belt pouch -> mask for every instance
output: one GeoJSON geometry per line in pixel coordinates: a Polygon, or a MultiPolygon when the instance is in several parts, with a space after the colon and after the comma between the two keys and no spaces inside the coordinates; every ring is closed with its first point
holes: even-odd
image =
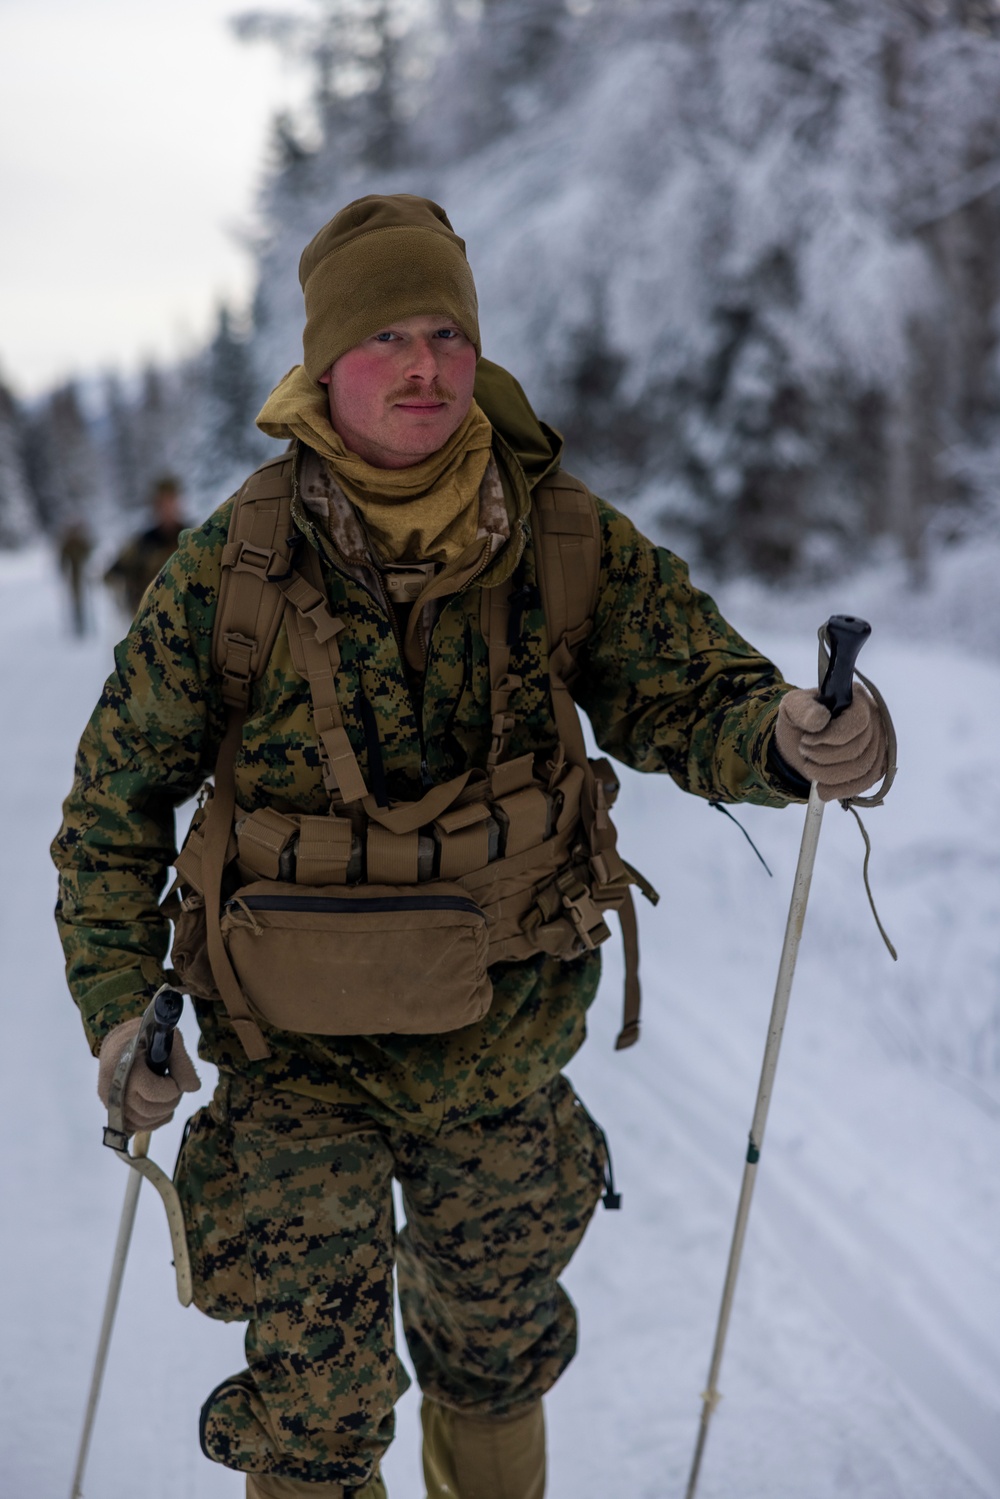
{"type": "Polygon", "coordinates": [[[242,887],[224,905],[220,925],[234,970],[254,1011],[269,1024],[291,1032],[323,1035],[430,1034],[455,1030],[483,1018],[493,997],[487,967],[489,945],[486,916],[479,904],[461,886],[440,880],[427,885],[297,886],[275,881],[258,881],[242,887]]]}

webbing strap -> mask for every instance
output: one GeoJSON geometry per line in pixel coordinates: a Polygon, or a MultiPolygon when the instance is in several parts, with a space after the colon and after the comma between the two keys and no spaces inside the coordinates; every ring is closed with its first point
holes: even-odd
{"type": "Polygon", "coordinates": [[[584,486],[557,474],[555,480],[535,490],[533,520],[540,532],[537,553],[538,576],[549,639],[549,675],[552,706],[561,748],[573,772],[581,776],[580,815],[589,848],[591,868],[600,885],[622,887],[623,897],[618,908],[622,931],[625,966],[623,1022],[615,1047],[622,1050],[638,1040],[641,996],[638,974],[638,932],[634,905],[628,885],[632,876],[617,853],[615,829],[610,819],[604,789],[589,760],[579,714],[568,687],[577,672],[575,652],[592,630],[600,575],[600,532],[594,501],[584,486]]]}
{"type": "Polygon", "coordinates": [[[514,717],[509,711],[509,698],[521,685],[521,678],[509,674],[511,648],[509,633],[511,578],[507,578],[495,587],[482,589],[480,619],[482,633],[487,646],[491,691],[491,743],[486,766],[491,772],[505,757],[508,741],[514,726],[514,717]]]}
{"type": "Polygon", "coordinates": [[[264,465],[248,478],[234,504],[227,543],[224,549],[212,649],[213,665],[222,678],[222,696],[229,707],[245,707],[252,682],[261,674],[270,653],[281,621],[283,606],[282,596],[269,586],[273,575],[287,568],[287,553],[275,552],[275,545],[287,544],[293,486],[293,455],[282,455],[264,465]]]}
{"type": "Polygon", "coordinates": [[[328,791],[338,790],[346,805],[367,797],[367,787],[343,722],[336,691],[336,676],[342,659],[335,635],[329,635],[322,643],[308,630],[303,628],[300,616],[293,610],[288,610],[288,634],[296,633],[312,700],[314,721],[324,763],[324,782],[328,791]]]}
{"type": "Polygon", "coordinates": [[[622,932],[625,976],[624,983],[623,1023],[615,1043],[615,1050],[627,1049],[638,1041],[640,1026],[641,994],[639,979],[639,957],[638,928],[634,902],[630,888],[626,889],[625,896],[618,913],[622,932]]]}
{"type": "Polygon", "coordinates": [[[464,789],[472,774],[470,770],[448,782],[431,788],[418,802],[401,804],[391,809],[379,807],[372,796],[367,796],[363,805],[368,818],[392,833],[401,834],[417,831],[421,826],[433,822],[448,809],[464,789]]]}
{"type": "Polygon", "coordinates": [[[366,837],[367,849],[367,877],[370,884],[414,884],[418,883],[419,832],[415,830],[402,834],[395,834],[374,823],[368,826],[366,837]]]}
{"type": "Polygon", "coordinates": [[[294,455],[287,455],[252,474],[235,502],[228,540],[223,550],[219,605],[213,643],[213,660],[223,679],[223,697],[228,706],[246,709],[251,684],[265,668],[283,612],[289,636],[309,683],[328,791],[339,790],[345,803],[360,800],[368,792],[341,717],[334,681],[341,662],[335,637],[344,625],[331,614],[314,551],[306,546],[303,574],[290,566],[296,538],[291,537],[291,500],[294,489],[294,455]]]}
{"type": "Polygon", "coordinates": [[[221,885],[235,809],[235,762],[242,736],[243,714],[238,708],[230,707],[226,731],[219,749],[215,772],[215,788],[203,826],[204,844],[202,868],[208,954],[214,980],[235,1031],[249,1060],[254,1061],[266,1059],[271,1054],[262,1033],[249,1010],[247,1001],[229,959],[220,928],[221,885]]]}
{"type": "Polygon", "coordinates": [[[310,885],[346,884],[352,845],[352,827],[348,819],[331,816],[302,815],[299,820],[299,838],[296,868],[296,883],[310,885]]]}
{"type": "MultiPolygon", "coordinates": [[[[301,667],[309,686],[315,724],[324,763],[324,783],[328,791],[338,790],[345,804],[359,801],[367,796],[367,787],[343,721],[336,690],[336,677],[341,665],[341,657],[337,636],[344,627],[344,622],[332,615],[325,594],[301,573],[292,572],[286,577],[273,580],[287,599],[286,624],[294,659],[301,667]]],[[[306,558],[306,569],[318,568],[318,562],[310,548],[306,558]]]]}

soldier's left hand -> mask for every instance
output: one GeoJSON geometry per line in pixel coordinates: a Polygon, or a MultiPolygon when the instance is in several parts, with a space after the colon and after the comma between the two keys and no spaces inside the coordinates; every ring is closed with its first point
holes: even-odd
{"type": "MultiPolygon", "coordinates": [[[[196,1071],[187,1053],[180,1032],[176,1031],[173,1038],[168,1074],[161,1076],[147,1068],[144,1055],[137,1057],[128,1078],[123,1099],[124,1128],[129,1135],[141,1130],[153,1131],[170,1121],[183,1093],[199,1091],[201,1084],[196,1071]]],[[[118,1061],[126,1045],[136,1038],[142,1022],[140,1016],[118,1024],[105,1038],[99,1053],[98,1093],[103,1105],[108,1106],[111,1085],[118,1061]]]]}
{"type": "Polygon", "coordinates": [[[817,783],[819,798],[825,802],[858,795],[875,784],[884,776],[887,766],[887,739],[879,710],[872,697],[861,684],[855,684],[852,704],[834,719],[815,691],[792,689],[781,700],[775,730],[776,746],[782,758],[805,779],[817,783]]]}

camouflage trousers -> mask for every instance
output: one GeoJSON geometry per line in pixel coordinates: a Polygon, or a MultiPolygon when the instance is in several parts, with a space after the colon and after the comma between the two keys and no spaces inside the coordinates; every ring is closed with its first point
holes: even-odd
{"type": "Polygon", "coordinates": [[[192,1116],[178,1162],[177,1180],[185,1210],[199,1307],[210,1316],[247,1321],[247,1368],[219,1385],[202,1408],[201,1439],[206,1456],[233,1469],[322,1483],[361,1486],[375,1473],[394,1432],[393,1406],[411,1382],[394,1345],[393,1267],[408,1347],[423,1392],[439,1403],[474,1416],[516,1415],[550,1389],[576,1352],[576,1315],[557,1279],[579,1243],[603,1189],[607,1162],[603,1136],[563,1078],[558,1077],[512,1108],[432,1134],[396,1127],[355,1106],[336,1105],[224,1076],[211,1104],[192,1116]],[[407,1222],[397,1234],[392,1199],[392,1178],[400,1183],[407,1222]]]}

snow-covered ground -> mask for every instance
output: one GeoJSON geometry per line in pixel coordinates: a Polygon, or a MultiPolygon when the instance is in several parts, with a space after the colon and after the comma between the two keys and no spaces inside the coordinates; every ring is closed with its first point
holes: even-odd
{"type": "MultiPolygon", "coordinates": [[[[699,1490],[704,1499],[973,1499],[1000,1495],[1000,996],[1000,772],[996,753],[1000,667],[884,623],[877,578],[868,596],[817,597],[788,616],[740,590],[729,614],[800,683],[814,680],[812,628],[831,611],[869,608],[876,630],[861,664],[889,697],[901,735],[901,771],[889,806],[869,816],[876,897],[901,959],[893,966],[873,926],[861,883],[862,844],[852,820],[835,808],[827,814],[721,1383],[725,1397],[714,1419],[699,1490]]],[[[770,881],[738,832],[720,816],[672,786],[627,774],[620,807],[621,846],[663,892],[660,908],[640,910],[646,1005],[641,1046],[616,1057],[620,962],[612,943],[590,1042],[571,1069],[572,1080],[608,1133],[625,1206],[619,1215],[600,1212],[566,1280],[581,1313],[580,1355],[550,1399],[551,1499],[672,1499],[685,1491],[802,820],[800,811],[739,813],[775,872],[770,881]]],[[[83,643],[65,635],[61,599],[46,556],[0,557],[0,780],[6,841],[0,907],[2,1175],[0,1179],[0,1493],[7,1499],[63,1499],[70,1480],[126,1172],[102,1147],[94,1067],[67,994],[51,914],[55,883],[47,852],[71,772],[73,748],[109,665],[111,621],[83,643]]],[[[168,1239],[158,1199],[144,1188],[85,1486],[90,1499],[239,1499],[241,1479],[204,1461],[196,1441],[199,1404],[216,1382],[243,1364],[240,1327],[218,1325],[173,1303],[168,1239]]],[[[385,1470],[391,1499],[421,1499],[415,1391],[399,1407],[399,1434],[385,1470]]],[[[172,1163],[180,1122],[155,1136],[155,1157],[172,1163]]]]}

